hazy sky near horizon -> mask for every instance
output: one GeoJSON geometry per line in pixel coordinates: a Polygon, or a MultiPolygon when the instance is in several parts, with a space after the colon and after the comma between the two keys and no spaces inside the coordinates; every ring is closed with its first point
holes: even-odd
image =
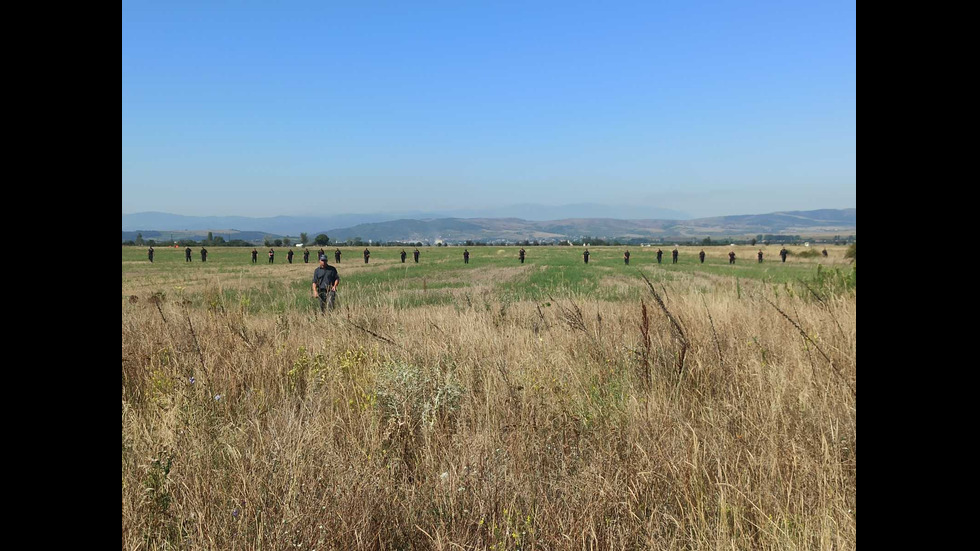
{"type": "Polygon", "coordinates": [[[122,213],[158,211],[187,215],[277,216],[497,207],[519,203],[638,205],[678,210],[696,217],[856,206],[856,2],[823,1],[499,2],[420,1],[411,3],[295,1],[136,2],[122,1],[122,213]]]}

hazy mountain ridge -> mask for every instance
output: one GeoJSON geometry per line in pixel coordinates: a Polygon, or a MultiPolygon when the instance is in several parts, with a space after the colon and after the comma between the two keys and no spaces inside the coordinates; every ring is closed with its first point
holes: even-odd
{"type": "MultiPolygon", "coordinates": [[[[244,217],[185,217],[160,213],[142,213],[155,216],[161,223],[168,216],[186,224],[201,218],[206,220],[217,219],[225,223],[222,228],[234,227],[227,222],[252,224],[247,231],[233,230],[212,230],[215,235],[243,239],[255,239],[256,231],[275,236],[288,235],[295,237],[302,231],[306,231],[311,238],[323,232],[336,242],[356,238],[375,241],[421,241],[425,242],[471,240],[552,240],[587,236],[611,238],[644,238],[753,235],[758,234],[811,234],[820,233],[851,234],[856,232],[856,208],[846,209],[822,209],[811,211],[788,211],[763,214],[738,215],[682,220],[651,219],[577,218],[537,221],[515,218],[402,218],[364,222],[346,226],[324,226],[324,218],[282,217],[252,219],[244,217]],[[254,225],[260,225],[271,220],[300,224],[308,230],[281,232],[254,229],[254,225]]],[[[173,230],[183,237],[206,234],[208,230],[173,230]]],[[[144,238],[150,238],[149,231],[162,237],[171,230],[144,229],[144,238]]],[[[362,215],[342,215],[325,220],[355,219],[362,215]]],[[[124,231],[124,240],[133,235],[137,230],[124,231]]]]}

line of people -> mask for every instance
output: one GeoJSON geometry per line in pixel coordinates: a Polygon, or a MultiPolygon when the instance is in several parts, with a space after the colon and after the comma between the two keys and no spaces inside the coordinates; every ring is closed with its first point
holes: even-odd
{"type": "MultiPolygon", "coordinates": [[[[789,251],[784,246],[778,253],[783,263],[785,263],[789,251]]],[[[185,250],[185,262],[192,262],[192,249],[188,246],[185,250]]],[[[678,264],[679,251],[675,248],[671,253],[672,264],[678,264]]],[[[270,248],[268,252],[268,263],[273,265],[275,256],[274,248],[270,248]]],[[[519,260],[521,264],[525,264],[526,250],[522,247],[519,251],[519,260]]],[[[202,246],[200,253],[202,262],[207,262],[208,250],[202,246]]],[[[251,252],[251,260],[253,264],[257,263],[258,251],[254,247],[251,252]]],[[[365,264],[369,264],[370,252],[366,247],[363,252],[363,259],[365,264]]],[[[334,252],[334,258],[337,263],[341,262],[342,251],[338,248],[334,252]]],[[[293,264],[294,251],[290,248],[287,253],[287,260],[288,264],[293,264]]],[[[659,247],[656,253],[657,264],[662,264],[663,252],[659,247]]],[[[733,251],[729,251],[729,264],[735,264],[737,254],[733,251]]],[[[757,263],[764,263],[764,254],[762,248],[757,253],[757,263]]],[[[304,263],[309,263],[310,250],[304,248],[303,257],[304,263]]],[[[583,253],[584,263],[589,264],[590,253],[587,247],[583,253]]],[[[417,247],[413,252],[414,262],[419,264],[420,252],[417,247]]],[[[464,248],[463,259],[465,264],[469,264],[470,252],[464,248]]],[[[154,257],[154,250],[152,246],[148,248],[148,259],[152,264],[154,257]]],[[[624,264],[629,266],[630,252],[628,248],[624,253],[624,264]]],[[[698,253],[699,263],[704,263],[706,254],[703,249],[698,253]]],[[[400,253],[401,263],[406,263],[407,253],[403,248],[400,253]]],[[[318,258],[323,258],[326,254],[322,248],[318,252],[318,258]]],[[[821,253],[823,257],[828,257],[828,251],[824,248],[821,253]]]]}

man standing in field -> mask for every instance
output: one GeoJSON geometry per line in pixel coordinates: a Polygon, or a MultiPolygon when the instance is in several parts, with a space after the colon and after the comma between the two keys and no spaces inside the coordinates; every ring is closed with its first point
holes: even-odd
{"type": "Polygon", "coordinates": [[[191,255],[192,250],[191,249],[188,245],[185,250],[185,262],[192,262],[191,255]]]}
{"type": "Polygon", "coordinates": [[[763,258],[764,254],[762,250],[760,249],[757,254],[758,258],[758,263],[763,263],[763,258]]]}
{"type": "Polygon", "coordinates": [[[785,263],[787,255],[788,255],[788,250],[784,247],[780,250],[779,254],[783,263],[785,263]]]}
{"type": "Polygon", "coordinates": [[[675,247],[672,252],[672,263],[675,264],[678,262],[678,253],[679,255],[677,248],[675,247]]]}
{"type": "Polygon", "coordinates": [[[464,249],[463,256],[464,260],[464,264],[468,264],[469,262],[469,258],[470,254],[468,250],[469,249],[464,249]]]}
{"type": "Polygon", "coordinates": [[[629,265],[630,253],[628,249],[627,249],[624,254],[624,261],[625,265],[629,265]]]}
{"type": "Polygon", "coordinates": [[[208,253],[207,249],[202,246],[200,253],[201,255],[201,260],[202,262],[206,262],[208,253]]]}
{"type": "Polygon", "coordinates": [[[729,263],[731,264],[735,264],[736,255],[734,251],[730,251],[729,254],[729,263]]]}
{"type": "MultiPolygon", "coordinates": [[[[825,247],[822,251],[822,254],[824,258],[828,257],[828,252],[825,247]]],[[[152,251],[152,248],[151,249],[152,251]]]]}
{"type": "Polygon", "coordinates": [[[586,249],[583,254],[584,259],[584,263],[587,264],[589,263],[589,258],[590,254],[588,250],[589,249],[586,249]]]}
{"type": "Polygon", "coordinates": [[[153,262],[154,249],[151,245],[148,250],[148,258],[151,263],[153,262]]]}
{"type": "Polygon", "coordinates": [[[292,258],[293,260],[294,253],[292,249],[289,249],[287,252],[287,261],[290,265],[292,262],[292,258]]]}
{"type": "Polygon", "coordinates": [[[417,247],[416,249],[415,247],[413,254],[415,264],[416,263],[420,262],[419,261],[420,252],[417,247]]]}
{"type": "Polygon", "coordinates": [[[364,263],[367,264],[369,263],[370,252],[366,247],[363,252],[364,263]]]}
{"type": "Polygon", "coordinates": [[[274,250],[270,247],[268,254],[268,263],[273,265],[274,261],[274,250]]]}
{"type": "Polygon", "coordinates": [[[310,254],[307,248],[304,248],[304,252],[303,257],[304,263],[308,263],[309,259],[309,254],[310,254]]]}
{"type": "Polygon", "coordinates": [[[257,249],[253,248],[251,252],[251,263],[255,264],[256,262],[257,264],[257,249]]]}
{"type": "Polygon", "coordinates": [[[525,258],[526,252],[524,248],[522,247],[519,251],[519,259],[521,264],[525,264],[525,258]]]}
{"type": "Polygon", "coordinates": [[[699,252],[699,260],[701,264],[703,264],[705,259],[705,253],[703,249],[699,252]]]}
{"type": "Polygon", "coordinates": [[[314,298],[319,298],[320,302],[320,312],[323,314],[328,306],[332,311],[336,306],[336,289],[340,279],[337,270],[332,266],[327,263],[327,257],[324,255],[319,258],[319,266],[315,269],[312,280],[312,290],[314,298]]]}
{"type": "Polygon", "coordinates": [[[340,263],[341,261],[341,250],[337,247],[334,252],[335,260],[335,262],[340,263]]]}
{"type": "Polygon", "coordinates": [[[400,255],[401,263],[405,263],[407,255],[406,251],[403,248],[400,253],[400,255]]]}
{"type": "Polygon", "coordinates": [[[662,250],[658,248],[656,255],[658,265],[659,264],[660,264],[662,260],[663,251],[662,250]]]}

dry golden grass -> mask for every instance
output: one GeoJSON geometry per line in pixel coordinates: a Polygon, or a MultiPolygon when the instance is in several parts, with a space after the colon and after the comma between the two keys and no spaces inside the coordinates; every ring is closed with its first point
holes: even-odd
{"type": "MultiPolygon", "coordinates": [[[[549,305],[496,302],[488,288],[453,289],[454,304],[397,309],[383,301],[373,307],[352,303],[324,318],[297,312],[249,316],[232,303],[186,304],[174,295],[157,304],[141,299],[122,303],[122,548],[128,549],[854,549],[856,540],[856,295],[814,299],[745,281],[739,293],[707,277],[688,276],[654,287],[681,329],[674,328],[650,291],[641,303],[557,300],[549,305]]],[[[644,282],[615,280],[611,286],[646,286],[644,282]]]]}

